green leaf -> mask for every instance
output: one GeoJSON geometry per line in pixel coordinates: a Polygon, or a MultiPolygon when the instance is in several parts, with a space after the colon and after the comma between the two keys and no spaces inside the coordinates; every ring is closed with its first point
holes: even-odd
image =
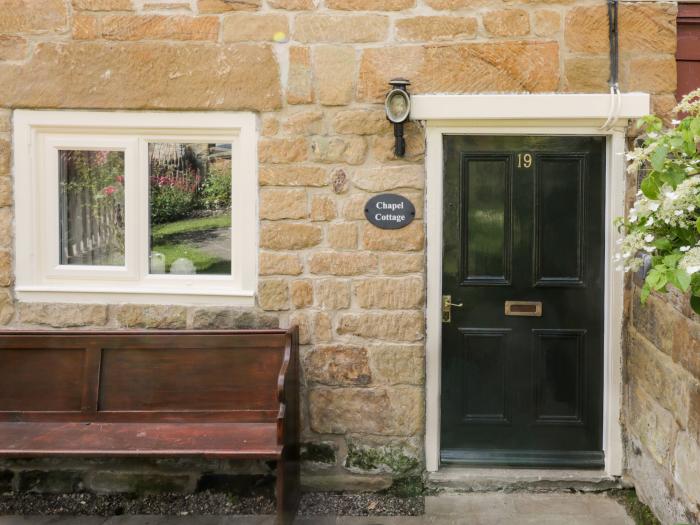
{"type": "Polygon", "coordinates": [[[660,177],[662,181],[667,183],[675,190],[678,185],[685,180],[686,176],[684,170],[679,166],[675,164],[670,164],[665,171],[661,173],[660,177]]]}
{"type": "Polygon", "coordinates": [[[656,148],[650,157],[650,161],[652,166],[654,170],[659,171],[663,171],[664,164],[668,155],[669,150],[667,146],[663,145],[656,148]]]}
{"type": "Polygon", "coordinates": [[[664,237],[656,239],[652,244],[659,250],[664,250],[662,251],[670,250],[672,247],[672,243],[666,238],[664,237]]]}
{"type": "Polygon", "coordinates": [[[700,314],[700,295],[692,295],[690,298],[690,304],[695,313],[700,314]]]}
{"type": "Polygon", "coordinates": [[[678,263],[682,256],[682,254],[676,253],[665,256],[663,259],[663,264],[670,269],[675,269],[678,263]]]}
{"type": "Polygon", "coordinates": [[[646,197],[650,199],[654,200],[658,199],[660,192],[660,188],[658,184],[653,177],[649,176],[642,181],[641,186],[641,190],[646,197]]]}
{"type": "Polygon", "coordinates": [[[640,301],[643,305],[647,302],[648,298],[650,295],[651,291],[650,287],[646,284],[642,287],[640,294],[640,301]]]}
{"type": "Polygon", "coordinates": [[[675,277],[676,283],[674,283],[681,291],[686,292],[690,289],[691,281],[691,277],[685,270],[681,269],[675,269],[675,277]]]}

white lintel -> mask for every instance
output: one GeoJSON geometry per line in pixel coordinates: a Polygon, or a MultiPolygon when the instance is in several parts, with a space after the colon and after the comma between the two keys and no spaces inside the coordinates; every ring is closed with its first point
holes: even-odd
{"type": "Polygon", "coordinates": [[[613,102],[617,107],[616,119],[637,118],[648,114],[650,110],[650,96],[646,93],[626,93],[618,95],[604,94],[570,94],[548,93],[544,94],[421,94],[412,96],[410,119],[415,120],[489,120],[493,119],[512,120],[581,119],[606,120],[610,114],[613,102]]]}

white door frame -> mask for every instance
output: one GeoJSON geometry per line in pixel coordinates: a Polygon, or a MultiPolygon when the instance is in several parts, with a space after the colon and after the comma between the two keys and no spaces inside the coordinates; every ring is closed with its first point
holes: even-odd
{"type": "Polygon", "coordinates": [[[428,471],[438,471],[440,464],[440,417],[441,361],[442,231],[443,135],[496,135],[500,134],[527,135],[597,135],[606,137],[606,161],[604,329],[604,390],[603,449],[605,453],[605,472],[611,476],[621,476],[623,467],[622,431],[620,421],[622,394],[622,334],[624,279],[610,262],[619,234],[612,226],[613,218],[623,215],[626,186],[625,163],[625,131],[628,119],[646,115],[649,111],[649,96],[645,94],[625,94],[614,100],[618,125],[602,130],[614,101],[610,95],[585,95],[553,94],[539,95],[515,94],[511,95],[418,95],[413,97],[411,119],[426,121],[427,310],[426,367],[426,432],[425,441],[426,467],[428,471]]]}

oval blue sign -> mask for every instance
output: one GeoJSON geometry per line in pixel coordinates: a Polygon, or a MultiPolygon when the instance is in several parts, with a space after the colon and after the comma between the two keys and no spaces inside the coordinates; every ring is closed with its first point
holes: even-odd
{"type": "Polygon", "coordinates": [[[364,212],[367,220],[375,226],[382,229],[399,229],[404,227],[411,223],[415,217],[415,208],[412,202],[403,196],[396,194],[381,194],[373,197],[367,201],[364,212]]]}

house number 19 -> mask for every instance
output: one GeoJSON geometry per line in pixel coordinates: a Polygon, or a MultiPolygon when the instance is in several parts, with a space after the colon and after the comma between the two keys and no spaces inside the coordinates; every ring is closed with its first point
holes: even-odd
{"type": "Polygon", "coordinates": [[[519,153],[518,156],[517,168],[530,168],[532,165],[532,155],[529,153],[524,153],[526,154],[519,153]]]}

